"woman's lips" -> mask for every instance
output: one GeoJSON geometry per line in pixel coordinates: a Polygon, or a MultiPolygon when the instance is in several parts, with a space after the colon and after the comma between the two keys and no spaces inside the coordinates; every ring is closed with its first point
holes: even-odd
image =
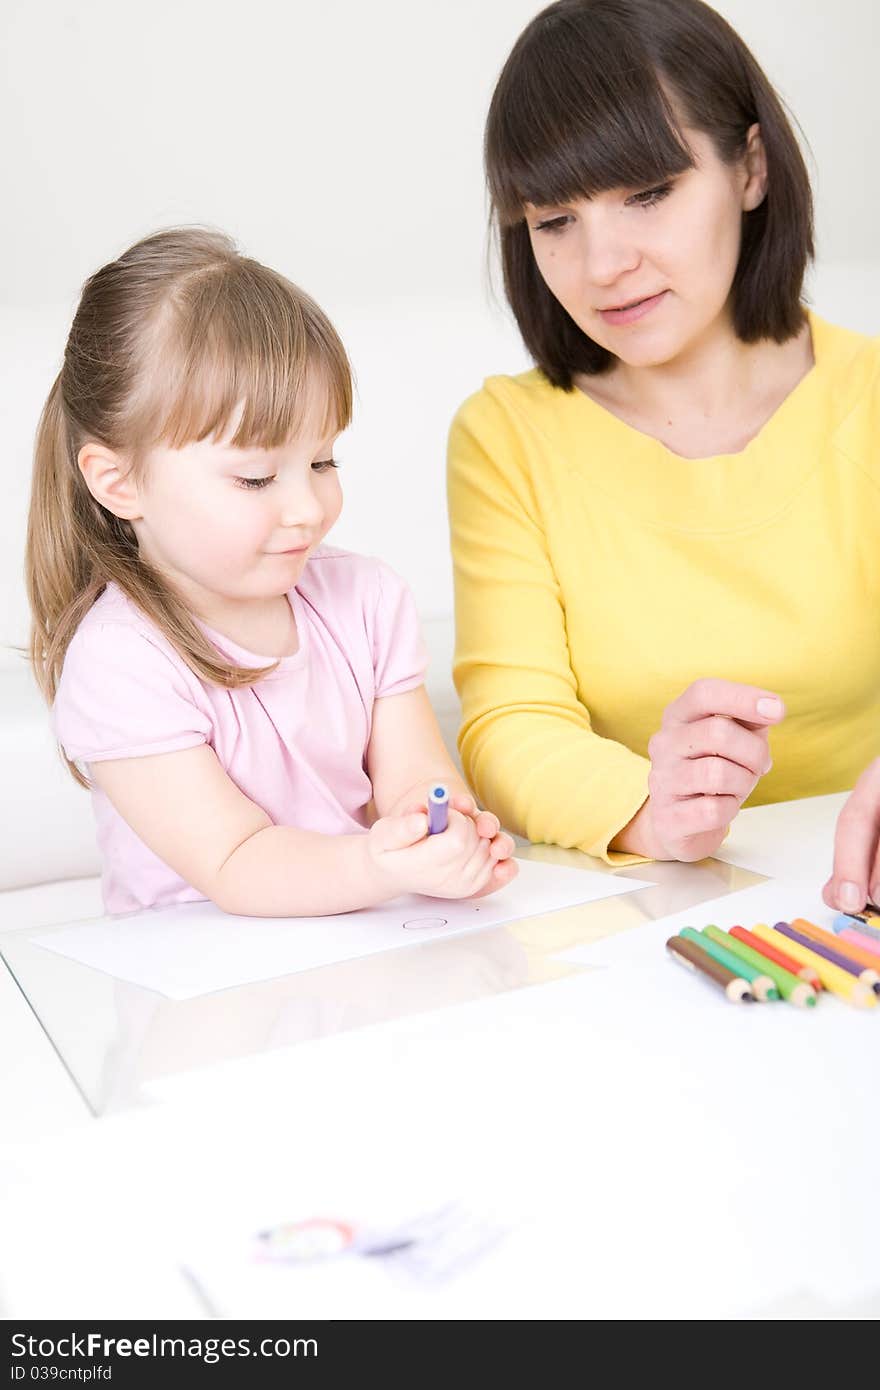
{"type": "Polygon", "coordinates": [[[660,303],[667,291],[660,292],[660,293],[624,307],[599,311],[604,322],[613,325],[625,325],[641,319],[660,303]]]}

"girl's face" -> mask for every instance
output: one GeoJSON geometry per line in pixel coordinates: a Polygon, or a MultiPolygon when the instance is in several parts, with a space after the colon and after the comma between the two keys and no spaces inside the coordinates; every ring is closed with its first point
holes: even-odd
{"type": "Polygon", "coordinates": [[[131,517],[141,552],[198,604],[200,593],[233,601],[268,598],[284,594],[297,583],[308,557],[339,517],[343,499],[332,451],[338,431],[322,435],[319,427],[306,423],[298,438],[276,449],[236,448],[227,443],[237,428],[234,420],[222,439],[208,439],[176,449],[156,447],[146,459],[145,481],[138,487],[137,516],[131,517]]]}
{"type": "Polygon", "coordinates": [[[697,165],[651,189],[615,189],[565,205],[542,207],[527,205],[525,214],[537,267],[551,292],[587,336],[628,365],[642,367],[670,363],[698,345],[724,317],[739,257],[742,213],[760,204],[766,190],[766,165],[757,126],[750,130],[748,152],[742,163],[732,167],[721,162],[708,135],[689,129],[684,132],[697,165]]]}

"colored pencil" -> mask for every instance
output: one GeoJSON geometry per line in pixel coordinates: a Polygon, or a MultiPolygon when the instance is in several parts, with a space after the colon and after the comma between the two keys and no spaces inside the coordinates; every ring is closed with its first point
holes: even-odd
{"type": "Polygon", "coordinates": [[[829,947],[795,927],[791,923],[779,922],[776,927],[783,935],[819,955],[837,967],[851,975],[857,980],[873,990],[878,979],[877,972],[872,969],[867,969],[850,959],[835,948],[829,947]]]}
{"type": "Polygon", "coordinates": [[[700,946],[685,938],[673,936],[666,943],[667,948],[674,959],[687,968],[698,971],[720,986],[730,1001],[743,1003],[754,1002],[754,998],[745,979],[735,974],[722,965],[700,946]]]}
{"type": "Polygon", "coordinates": [[[715,926],[711,925],[703,929],[706,935],[735,954],[740,955],[744,961],[759,969],[773,980],[782,998],[797,1007],[814,1007],[817,999],[816,992],[810,984],[799,978],[795,974],[776,963],[738,937],[715,926]]]}
{"type": "Polygon", "coordinates": [[[691,928],[682,928],[679,934],[686,939],[692,940],[735,974],[745,978],[758,1001],[778,1000],[780,996],[773,980],[762,968],[757,968],[727,948],[706,932],[698,932],[691,928]]]}
{"type": "Polygon", "coordinates": [[[813,966],[826,989],[859,1007],[868,1008],[876,1006],[877,998],[872,989],[862,984],[846,971],[778,931],[764,924],[756,924],[753,929],[756,935],[785,951],[804,963],[813,966]]]}
{"type": "Polygon", "coordinates": [[[836,940],[845,940],[858,947],[874,960],[876,968],[880,969],[880,943],[867,936],[861,931],[853,927],[847,927],[839,932],[836,940]]]}
{"type": "Polygon", "coordinates": [[[804,936],[823,945],[851,962],[860,972],[858,976],[864,983],[870,984],[876,993],[880,993],[880,959],[870,953],[822,928],[806,919],[795,918],[790,925],[804,936]]]}
{"type": "Polygon", "coordinates": [[[872,924],[878,919],[868,918],[862,914],[840,914],[834,919],[833,930],[837,933],[848,927],[854,927],[870,937],[880,944],[880,929],[872,924]]]}
{"type": "Polygon", "coordinates": [[[823,986],[816,971],[811,965],[797,961],[789,954],[742,926],[733,926],[730,930],[730,934],[791,973],[801,980],[811,985],[817,994],[822,991],[823,986]]]}

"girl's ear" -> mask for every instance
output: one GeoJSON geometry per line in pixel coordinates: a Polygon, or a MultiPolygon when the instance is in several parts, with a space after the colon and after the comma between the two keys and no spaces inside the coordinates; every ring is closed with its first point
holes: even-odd
{"type": "Polygon", "coordinates": [[[742,197],[743,211],[750,211],[758,207],[763,201],[767,193],[768,175],[766,153],[759,123],[755,123],[748,129],[745,157],[746,180],[742,197]]]}
{"type": "Polygon", "coordinates": [[[140,519],[142,515],[137,486],[131,469],[117,453],[95,442],[87,442],[78,453],[78,464],[90,493],[105,508],[119,518],[131,521],[140,519]]]}

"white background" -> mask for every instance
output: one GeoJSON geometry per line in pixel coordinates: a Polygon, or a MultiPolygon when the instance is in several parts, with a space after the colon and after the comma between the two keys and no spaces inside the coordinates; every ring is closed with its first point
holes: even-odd
{"type": "MultiPolygon", "coordinates": [[[[340,450],[347,504],[334,539],[355,549],[383,555],[407,576],[425,617],[448,613],[451,603],[443,476],[446,429],[454,408],[488,374],[527,366],[516,336],[488,282],[481,147],[484,119],[494,81],[517,34],[539,8],[532,0],[373,0],[368,6],[353,0],[252,0],[245,6],[224,0],[154,0],[147,6],[120,0],[4,0],[0,17],[0,116],[4,210],[0,239],[0,415],[5,506],[0,515],[0,641],[23,640],[27,617],[20,572],[34,423],[60,355],[81,282],[95,267],[156,226],[195,221],[221,226],[249,252],[300,282],[333,316],[351,352],[360,388],[357,425],[340,450]]],[[[728,0],[717,7],[743,35],[796,116],[812,151],[820,254],[814,297],[817,310],[857,328],[877,333],[880,316],[877,55],[880,23],[873,0],[728,0]]]]}

